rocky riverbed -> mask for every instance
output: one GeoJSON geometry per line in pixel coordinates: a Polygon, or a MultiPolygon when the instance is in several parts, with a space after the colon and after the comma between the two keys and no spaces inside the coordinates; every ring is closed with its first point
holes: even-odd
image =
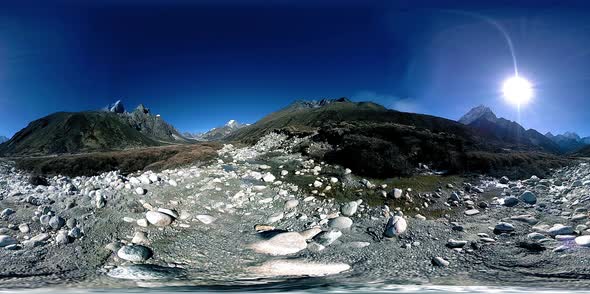
{"type": "Polygon", "coordinates": [[[302,139],[288,139],[285,135],[269,134],[254,146],[239,148],[225,144],[214,162],[204,166],[123,174],[115,171],[92,177],[38,177],[16,170],[10,161],[0,161],[0,288],[11,288],[55,286],[92,287],[252,285],[305,277],[319,283],[361,285],[371,283],[518,286],[590,287],[590,235],[587,205],[590,198],[590,165],[581,162],[553,172],[552,178],[519,180],[483,177],[454,178],[443,177],[421,165],[419,171],[437,184],[429,190],[396,185],[401,179],[381,180],[365,179],[346,168],[315,161],[293,151],[302,139]]]}

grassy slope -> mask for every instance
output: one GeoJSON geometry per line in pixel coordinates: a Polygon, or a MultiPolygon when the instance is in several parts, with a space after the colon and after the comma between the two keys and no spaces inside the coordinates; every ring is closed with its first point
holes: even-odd
{"type": "Polygon", "coordinates": [[[75,113],[59,112],[31,122],[27,127],[20,131],[10,140],[0,146],[0,153],[6,156],[25,155],[37,155],[73,153],[113,150],[138,147],[157,146],[161,144],[135,130],[116,114],[104,112],[79,112],[75,113]]]}

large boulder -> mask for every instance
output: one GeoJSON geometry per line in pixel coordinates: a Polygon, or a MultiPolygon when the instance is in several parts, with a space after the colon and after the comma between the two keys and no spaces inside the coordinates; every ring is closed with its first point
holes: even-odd
{"type": "Polygon", "coordinates": [[[397,236],[398,236],[406,231],[407,227],[407,223],[405,219],[403,217],[399,216],[394,216],[389,219],[383,236],[391,238],[397,236]]]}

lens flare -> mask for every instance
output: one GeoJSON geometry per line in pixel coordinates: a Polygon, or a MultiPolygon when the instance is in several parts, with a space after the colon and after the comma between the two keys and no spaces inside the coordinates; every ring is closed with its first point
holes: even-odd
{"type": "Polygon", "coordinates": [[[505,98],[508,102],[516,105],[520,106],[529,102],[533,95],[533,88],[531,83],[527,80],[519,76],[515,76],[508,79],[504,82],[502,90],[505,98]]]}

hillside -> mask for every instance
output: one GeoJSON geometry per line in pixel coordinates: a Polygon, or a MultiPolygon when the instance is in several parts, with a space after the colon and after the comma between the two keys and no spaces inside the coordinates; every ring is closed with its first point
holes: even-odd
{"type": "MultiPolygon", "coordinates": [[[[560,160],[554,156],[539,152],[545,150],[535,141],[518,142],[506,141],[491,132],[484,132],[480,129],[465,125],[455,121],[433,116],[395,111],[371,102],[351,102],[345,98],[315,102],[299,101],[279,111],[270,114],[254,124],[244,128],[229,136],[228,140],[235,140],[251,144],[264,135],[276,131],[295,136],[311,135],[311,143],[301,147],[301,151],[316,158],[348,167],[361,174],[376,177],[386,177],[410,174],[420,164],[425,164],[434,169],[452,172],[471,172],[502,173],[513,172],[515,177],[532,173],[545,174],[544,168],[548,168],[559,164],[560,160]]],[[[528,135],[536,139],[535,133],[528,135]]]]}
{"type": "Polygon", "coordinates": [[[127,124],[125,120],[115,113],[103,112],[79,112],[75,113],[65,112],[58,112],[34,121],[17,133],[8,141],[0,146],[0,154],[7,156],[22,155],[37,155],[71,153],[120,149],[134,147],[159,145],[158,142],[142,134],[127,124]]]}

